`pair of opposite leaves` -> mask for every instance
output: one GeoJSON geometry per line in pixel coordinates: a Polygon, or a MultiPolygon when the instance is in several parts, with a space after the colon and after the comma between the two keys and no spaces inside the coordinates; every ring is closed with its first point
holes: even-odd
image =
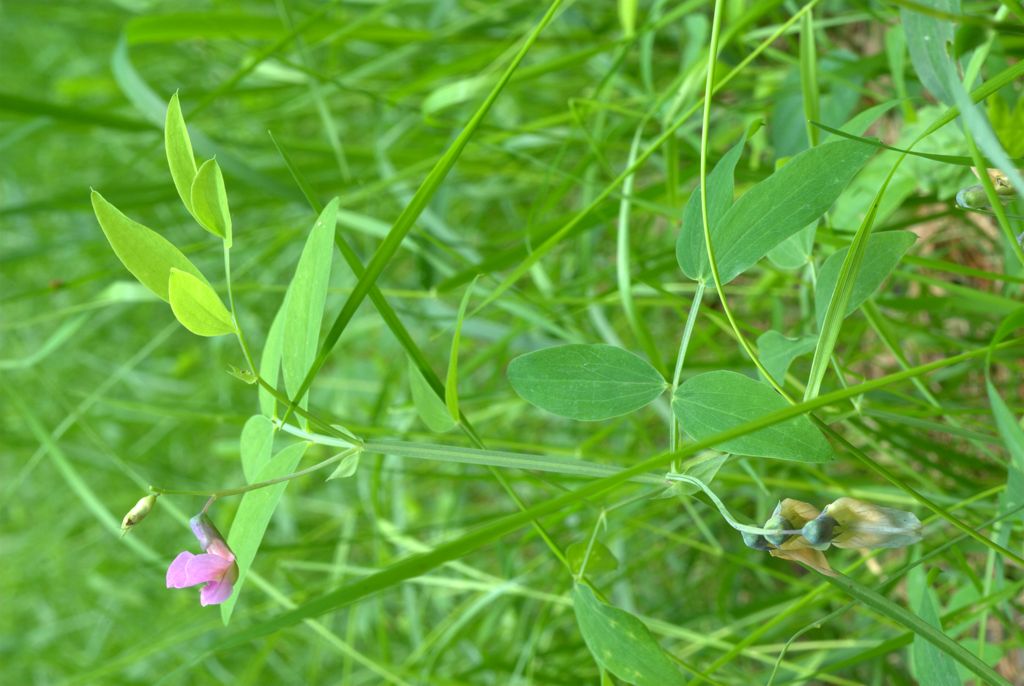
{"type": "MultiPolygon", "coordinates": [[[[200,336],[217,336],[236,332],[233,317],[203,274],[176,246],[156,232],[126,216],[94,189],[91,196],[94,213],[110,245],[121,262],[144,286],[170,305],[175,316],[187,329],[200,336]]],[[[203,228],[222,239],[227,250],[232,245],[232,226],[223,175],[215,159],[207,160],[198,167],[176,93],[168,105],[165,126],[165,150],[173,182],[185,207],[203,228]]]]}

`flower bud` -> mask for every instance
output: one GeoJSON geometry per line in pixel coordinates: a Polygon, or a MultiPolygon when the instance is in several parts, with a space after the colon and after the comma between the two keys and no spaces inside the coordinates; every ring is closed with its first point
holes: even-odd
{"type": "MultiPolygon", "coordinates": [[[[794,499],[786,498],[778,503],[770,518],[765,524],[763,528],[781,531],[799,529],[807,522],[818,516],[818,510],[811,505],[794,499]]],[[[764,536],[768,542],[777,547],[782,546],[793,534],[778,533],[764,536]]]]}
{"type": "Polygon", "coordinates": [[[121,528],[122,536],[139,523],[150,513],[156,501],[157,495],[151,494],[140,499],[124,517],[121,524],[121,528]]]}
{"type": "Polygon", "coordinates": [[[838,498],[822,511],[822,515],[834,520],[836,524],[835,536],[830,543],[841,548],[896,548],[911,545],[920,541],[922,537],[921,522],[912,512],[879,506],[849,497],[838,498]]]}
{"type": "Polygon", "coordinates": [[[780,546],[791,535],[781,532],[792,529],[790,522],[785,518],[778,514],[774,514],[764,523],[763,529],[777,531],[780,533],[766,534],[764,537],[772,546],[780,546]]]}
{"type": "Polygon", "coordinates": [[[741,535],[745,544],[749,547],[758,550],[768,550],[769,546],[764,536],[741,531],[741,535]]]}
{"type": "Polygon", "coordinates": [[[204,552],[214,554],[226,558],[235,559],[230,551],[224,538],[212,521],[204,512],[190,518],[190,526],[204,552]]]}
{"type": "Polygon", "coordinates": [[[802,535],[814,548],[823,550],[828,548],[835,536],[836,520],[827,515],[823,514],[818,517],[806,523],[802,528],[802,535]]]}

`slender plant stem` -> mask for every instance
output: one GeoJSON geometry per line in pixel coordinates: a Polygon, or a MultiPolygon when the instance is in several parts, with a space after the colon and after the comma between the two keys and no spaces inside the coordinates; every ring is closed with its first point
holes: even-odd
{"type": "MultiPolygon", "coordinates": [[[[643,320],[637,313],[632,288],[631,268],[630,264],[631,256],[630,234],[631,230],[630,219],[635,179],[635,174],[631,174],[623,181],[618,217],[616,275],[619,294],[627,321],[634,335],[655,367],[664,374],[663,362],[653,337],[643,320]]],[[[627,165],[632,166],[638,151],[647,117],[638,125],[632,140],[627,165]]]]}
{"type": "Polygon", "coordinates": [[[701,213],[706,250],[715,289],[721,303],[723,311],[739,343],[760,373],[782,396],[786,395],[783,389],[762,364],[753,348],[741,331],[726,298],[713,248],[708,210],[707,193],[707,159],[711,104],[715,89],[714,84],[715,67],[719,46],[719,39],[722,15],[723,0],[715,0],[712,22],[703,108],[700,147],[700,184],[699,188],[701,213]]]}
{"type": "Polygon", "coordinates": [[[358,447],[351,447],[349,450],[342,452],[307,468],[272,479],[243,486],[233,488],[213,490],[191,490],[169,489],[153,486],[149,486],[149,492],[160,495],[178,495],[209,496],[211,500],[237,495],[267,487],[310,474],[341,460],[360,450],[358,447]]]}
{"type": "Polygon", "coordinates": [[[230,310],[234,321],[234,326],[237,340],[238,340],[243,354],[250,369],[254,376],[258,376],[257,368],[243,333],[239,317],[237,312],[233,295],[231,264],[230,259],[230,248],[225,240],[223,246],[224,268],[225,278],[230,310]]]}
{"type": "Polygon", "coordinates": [[[685,474],[669,473],[665,475],[666,480],[684,482],[698,487],[704,492],[717,508],[725,521],[735,530],[756,535],[799,535],[802,531],[798,529],[792,530],[768,529],[742,524],[735,519],[724,504],[718,497],[701,479],[685,474]]]}

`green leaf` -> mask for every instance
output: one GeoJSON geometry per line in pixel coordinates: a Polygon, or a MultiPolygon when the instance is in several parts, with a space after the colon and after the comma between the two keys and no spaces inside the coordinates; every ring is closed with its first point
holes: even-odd
{"type": "MultiPolygon", "coordinates": [[[[787,408],[789,403],[767,385],[735,372],[722,370],[701,374],[691,378],[679,386],[673,399],[673,410],[683,430],[694,440],[702,440],[754,420],[758,417],[787,408]]],[[[715,445],[716,449],[735,454],[807,462],[826,462],[833,459],[832,449],[829,443],[807,416],[799,416],[768,428],[715,445]]]]}
{"type": "Polygon", "coordinates": [[[586,421],[601,420],[625,414],[644,407],[662,394],[668,384],[656,369],[637,355],[617,347],[603,344],[586,345],[574,344],[543,349],[517,357],[510,363],[507,373],[509,381],[518,394],[533,405],[560,416],[586,421]]]}
{"type": "Polygon", "coordinates": [[[780,169],[756,185],[737,200],[721,219],[712,238],[722,284],[727,283],[753,265],[784,240],[817,220],[826,212],[849,182],[875,151],[871,146],[845,139],[822,144],[799,153],[780,169]]]}
{"type": "MultiPolygon", "coordinates": [[[[999,433],[1010,455],[1010,461],[1007,467],[1007,487],[1002,496],[1002,507],[1006,512],[1024,503],[1024,430],[990,379],[987,383],[987,393],[999,433]]],[[[1018,514],[1017,519],[1024,518],[1024,514],[1018,514]]]]}
{"type": "MultiPolygon", "coordinates": [[[[947,67],[950,61],[947,51],[947,44],[952,45],[954,41],[954,30],[952,22],[901,7],[900,12],[904,33],[912,64],[922,84],[939,100],[947,105],[954,104],[953,87],[951,80],[951,74],[947,67]]],[[[960,0],[924,0],[924,5],[951,14],[960,14],[960,0]]]]}
{"type": "Polygon", "coordinates": [[[340,460],[338,467],[327,477],[327,481],[338,479],[348,478],[352,476],[357,472],[360,461],[360,457],[361,453],[357,451],[349,451],[350,453],[340,460]]]}
{"type": "MultiPolygon", "coordinates": [[[[706,485],[711,484],[722,466],[729,459],[729,455],[715,452],[709,452],[686,461],[681,473],[698,479],[706,485]]],[[[686,497],[702,490],[695,484],[682,481],[673,481],[665,493],[665,497],[686,497]]]]}
{"type": "Polygon", "coordinates": [[[334,237],[338,199],[334,198],[327,205],[316,221],[307,240],[285,297],[281,362],[285,387],[290,396],[294,396],[300,387],[316,356],[330,275],[334,249],[334,237]]]}
{"type": "Polygon", "coordinates": [[[234,333],[235,328],[231,314],[226,308],[212,287],[192,274],[173,267],[170,272],[169,287],[169,301],[174,315],[185,328],[200,336],[216,336],[234,333]]]}
{"type": "Polygon", "coordinates": [[[249,385],[255,385],[257,382],[257,377],[251,370],[239,368],[233,365],[228,365],[227,372],[235,378],[249,385]]]}
{"type": "Polygon", "coordinates": [[[818,224],[817,220],[811,224],[787,238],[768,252],[767,256],[774,266],[782,270],[795,270],[809,263],[812,252],[818,224]]]}
{"type": "MultiPolygon", "coordinates": [[[[1004,649],[1002,645],[987,639],[983,642],[979,642],[977,638],[960,638],[959,642],[968,652],[976,656],[989,667],[994,667],[1006,656],[1008,651],[1004,649]]],[[[968,669],[962,664],[957,661],[956,666],[961,683],[969,683],[973,677],[968,669]]]]}
{"type": "MultiPolygon", "coordinates": [[[[921,635],[915,634],[910,652],[912,672],[918,683],[933,686],[960,686],[962,682],[959,676],[955,660],[921,635]]],[[[918,565],[911,569],[907,576],[908,597],[910,609],[924,622],[938,630],[942,630],[934,595],[928,585],[925,573],[922,567],[918,565]]]]}
{"type": "MultiPolygon", "coordinates": [[[[685,275],[693,280],[704,281],[711,277],[707,258],[700,198],[699,184],[691,194],[684,209],[681,229],[676,244],[677,262],[685,275]]],[[[716,233],[722,218],[733,204],[734,188],[734,171],[744,147],[746,140],[744,136],[718,162],[707,178],[707,199],[709,227],[713,241],[717,245],[716,233]]]]}
{"type": "MultiPolygon", "coordinates": [[[[769,251],[767,255],[770,261],[777,267],[784,270],[795,270],[807,264],[812,253],[818,221],[814,220],[811,224],[789,237],[769,251]]],[[[811,123],[820,128],[853,137],[859,136],[881,116],[897,104],[898,100],[892,100],[872,107],[852,117],[839,129],[834,129],[813,121],[811,123]]],[[[832,211],[832,224],[842,226],[842,222],[837,220],[835,214],[851,194],[848,190],[837,199],[836,207],[832,211]]],[[[861,141],[874,146],[881,146],[881,142],[874,139],[860,139],[861,141]]],[[[865,175],[862,171],[853,182],[855,188],[865,175]]],[[[824,107],[835,100],[826,96],[822,101],[824,107]]],[[[802,141],[806,142],[806,135],[801,126],[799,132],[802,141]]],[[[873,193],[880,181],[869,184],[873,193]]],[[[886,164],[886,160],[875,158],[880,164],[886,164]]],[[[900,197],[895,202],[896,207],[904,199],[900,197]]],[[[840,118],[847,115],[836,112],[840,118]]],[[[865,203],[861,202],[858,207],[865,203]]]]}
{"type": "Polygon", "coordinates": [[[600,667],[621,680],[637,686],[671,686],[686,683],[684,676],[661,648],[643,623],[630,613],[601,602],[589,586],[578,584],[573,589],[574,609],[580,631],[591,653],[600,667]]]}
{"type": "Polygon", "coordinates": [[[420,418],[433,433],[445,433],[455,427],[456,422],[448,411],[445,403],[426,380],[412,359],[408,358],[408,364],[410,389],[414,405],[420,418]]]}
{"type": "MultiPolygon", "coordinates": [[[[890,231],[870,235],[860,270],[856,276],[846,309],[845,316],[849,316],[874,293],[897,265],[904,254],[916,240],[916,235],[909,231],[890,231]]],[[[818,328],[821,329],[828,306],[834,292],[841,267],[849,248],[843,248],[830,256],[825,262],[819,272],[815,292],[815,305],[818,328]]]]}
{"type": "MultiPolygon", "coordinates": [[[[280,375],[283,337],[283,326],[285,310],[283,302],[272,322],[264,344],[259,366],[259,376],[277,389],[280,375]]],[[[266,417],[276,417],[277,398],[261,385],[258,390],[260,410],[266,417]]]]}
{"type": "Polygon", "coordinates": [[[994,417],[1001,437],[1011,456],[1011,467],[1024,472],[1024,431],[990,380],[987,384],[987,390],[994,417]]]}
{"type": "Polygon", "coordinates": [[[187,272],[205,281],[201,273],[184,254],[165,238],[148,228],[130,219],[102,197],[97,191],[92,190],[91,199],[95,215],[114,252],[127,269],[148,289],[165,301],[169,301],[168,284],[172,268],[187,272]]]}
{"type": "Polygon", "coordinates": [[[190,193],[192,212],[196,219],[204,228],[223,239],[229,249],[232,244],[232,224],[223,176],[220,168],[215,159],[209,159],[199,167],[192,184],[190,193]]]}
{"type": "MultiPolygon", "coordinates": [[[[841,134],[856,136],[861,136],[883,115],[900,103],[900,99],[892,99],[861,111],[852,117],[838,129],[833,129],[829,136],[825,137],[824,142],[830,141],[832,135],[841,134]]],[[[883,145],[878,139],[869,138],[862,141],[872,145],[883,145]]],[[[827,128],[827,126],[817,122],[810,122],[816,126],[827,128]]]]}
{"type": "Polygon", "coordinates": [[[817,336],[806,336],[794,339],[788,338],[775,331],[767,331],[757,339],[757,347],[762,364],[777,383],[782,384],[790,366],[795,359],[814,350],[817,342],[817,336]]]}
{"type": "Polygon", "coordinates": [[[192,186],[197,173],[194,153],[188,131],[184,121],[177,92],[171,98],[167,108],[164,131],[165,137],[165,150],[173,182],[185,207],[192,213],[192,186]]]}
{"type": "Polygon", "coordinates": [[[586,559],[586,567],[583,571],[588,574],[618,570],[619,562],[612,552],[604,545],[599,542],[595,541],[591,545],[589,541],[577,541],[566,548],[565,555],[574,574],[579,574],[583,566],[584,559],[586,559]],[[590,548],[588,556],[588,547],[590,548]]]}
{"type": "Polygon", "coordinates": [[[253,415],[243,427],[240,438],[240,455],[243,472],[247,483],[254,483],[259,472],[270,459],[272,451],[274,435],[274,426],[268,418],[262,415],[253,415]]]}
{"type": "MultiPolygon", "coordinates": [[[[228,544],[235,555],[239,573],[232,595],[220,606],[223,622],[227,625],[272,516],[288,483],[287,481],[270,486],[250,491],[244,494],[227,537],[228,544]]],[[[286,447],[271,458],[259,471],[253,479],[253,484],[287,475],[294,471],[310,444],[305,441],[286,447]]]]}

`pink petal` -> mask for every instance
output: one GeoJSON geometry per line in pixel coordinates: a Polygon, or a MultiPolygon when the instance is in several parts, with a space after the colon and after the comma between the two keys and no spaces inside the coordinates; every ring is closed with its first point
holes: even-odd
{"type": "Polygon", "coordinates": [[[205,549],[207,553],[215,555],[232,563],[236,558],[223,540],[216,539],[211,541],[209,547],[205,549]]]}
{"type": "Polygon", "coordinates": [[[187,568],[190,560],[195,557],[191,552],[183,551],[174,559],[167,570],[166,581],[167,588],[184,588],[194,585],[199,582],[188,580],[187,568]]]}
{"type": "Polygon", "coordinates": [[[233,588],[232,582],[225,578],[223,581],[214,581],[207,584],[201,589],[200,596],[201,605],[204,606],[222,603],[229,598],[232,592],[233,588]]]}
{"type": "Polygon", "coordinates": [[[187,585],[191,586],[205,582],[220,581],[228,569],[232,566],[233,562],[212,554],[202,554],[193,556],[187,561],[186,566],[187,585]]]}

